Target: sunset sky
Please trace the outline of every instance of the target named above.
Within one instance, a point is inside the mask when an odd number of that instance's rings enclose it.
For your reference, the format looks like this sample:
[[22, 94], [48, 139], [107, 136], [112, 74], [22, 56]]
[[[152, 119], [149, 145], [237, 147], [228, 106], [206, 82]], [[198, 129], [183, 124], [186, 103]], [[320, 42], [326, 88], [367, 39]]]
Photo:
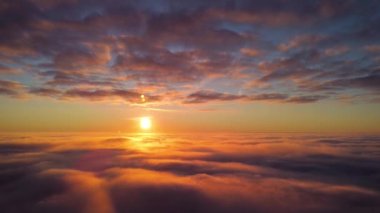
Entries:
[[139, 117], [150, 117], [152, 124], [151, 131], [160, 132], [315, 132], [338, 133], [380, 133], [380, 5], [378, 1], [236, 1], [228, 0], [214, 1], [194, 0], [190, 1], [140, 0], [123, 1], [87, 0], [1, 0], [0, 5], [0, 131], [105, 131], [128, 132], [140, 131]]
[[380, 0], [0, 0], [0, 213], [368, 213], [380, 212]]

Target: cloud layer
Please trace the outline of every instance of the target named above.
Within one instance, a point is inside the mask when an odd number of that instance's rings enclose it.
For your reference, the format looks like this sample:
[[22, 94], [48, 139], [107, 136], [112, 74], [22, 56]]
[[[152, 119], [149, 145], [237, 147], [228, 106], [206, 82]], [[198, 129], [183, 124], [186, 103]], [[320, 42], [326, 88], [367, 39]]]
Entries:
[[142, 94], [147, 96], [146, 102], [170, 102], [180, 104], [220, 101], [275, 101], [285, 103], [308, 103], [324, 100], [340, 100], [342, 96], [365, 102], [379, 100], [379, 54], [380, 18], [378, 14], [380, 4], [376, 1], [264, 1], [191, 1], [132, 1], [72, 0], [68, 1], [54, 0], [4, 0], [0, 5], [0, 95], [17, 98], [22, 97], [46, 96], [57, 99], [77, 99], [111, 101], [119, 100], [131, 103], [140, 103], [138, 96]]
[[239, 212], [283, 212], [375, 212], [380, 210], [380, 174], [379, 137], [352, 136], [348, 137], [293, 134], [243, 134], [215, 135], [207, 134], [194, 136], [190, 135], [156, 135], [152, 134], [132, 135], [105, 135], [39, 134], [32, 135], [15, 134], [0, 136], [0, 202], [3, 212]]

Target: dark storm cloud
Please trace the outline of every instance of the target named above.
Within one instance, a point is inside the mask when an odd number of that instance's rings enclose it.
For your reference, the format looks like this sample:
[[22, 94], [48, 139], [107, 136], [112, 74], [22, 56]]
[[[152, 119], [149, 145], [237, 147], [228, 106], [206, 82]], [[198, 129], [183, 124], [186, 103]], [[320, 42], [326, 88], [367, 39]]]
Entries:
[[[138, 93], [133, 91], [132, 91], [116, 89], [112, 90], [91, 90], [75, 89], [71, 89], [73, 90], [69, 90], [64, 93], [64, 97], [69, 97], [67, 98], [73, 97], [77, 97], [92, 100], [106, 100], [113, 97], [117, 97], [125, 100], [132, 103], [142, 103], [141, 94]], [[145, 95], [145, 99], [149, 101], [150, 102], [159, 101], [162, 97], [156, 96]]]
[[273, 100], [271, 101], [280, 100], [284, 100], [288, 98], [288, 95], [287, 94], [273, 93], [265, 93], [261, 94], [255, 95], [249, 98], [252, 100], [269, 100], [267, 101]]
[[33, 88], [28, 91], [32, 94], [34, 94], [42, 96], [55, 96], [61, 94], [61, 91], [51, 88]]
[[[278, 208], [289, 212], [369, 212], [378, 211], [380, 198], [379, 183], [380, 173], [378, 137], [356, 137], [280, 134], [274, 137], [263, 134], [221, 135], [201, 135], [195, 140], [190, 136], [166, 135], [153, 136], [141, 135], [128, 135], [109, 137], [97, 135], [93, 137], [67, 134], [53, 135], [40, 135], [36, 134], [31, 137], [19, 137], [14, 134], [8, 136], [2, 135], [0, 145], [0, 203], [4, 212], [227, 212], [278, 212]], [[364, 152], [369, 149], [376, 152]], [[365, 153], [357, 154], [360, 150]]]
[[[104, 77], [93, 75], [90, 74], [92, 73], [72, 72], [71, 72], [50, 71], [48, 75], [46, 76], [53, 76], [50, 80], [46, 82], [46, 85], [53, 86], [89, 86], [117, 86], [118, 81], [117, 83], [111, 79]], [[42, 76], [46, 75], [48, 73], [41, 73], [43, 74], [39, 74]]]
[[[227, 0], [219, 1], [156, 1], [146, 0], [142, 1], [58, 0], [4, 0], [0, 5], [0, 75], [13, 75], [16, 80], [37, 79], [32, 81], [24, 81], [31, 94], [54, 97], [60, 99], [66, 90], [75, 90], [85, 87], [96, 87], [96, 90], [132, 90], [141, 93], [152, 89], [152, 85], [160, 88], [151, 96], [158, 96], [175, 91], [176, 96], [167, 96], [167, 100], [175, 102], [190, 93], [196, 93], [201, 83], [217, 80], [222, 83], [202, 89], [221, 93], [225, 82], [231, 83], [232, 87], [226, 94], [237, 90], [241, 91], [237, 97], [210, 97], [208, 101], [228, 100], [241, 101], [252, 100], [269, 101], [285, 99], [296, 96], [308, 97], [327, 96], [332, 99], [339, 100], [338, 96], [365, 90], [377, 91], [376, 76], [379, 59], [378, 51], [379, 19], [378, 13], [380, 5], [377, 1], [264, 1]], [[274, 94], [287, 90], [283, 97], [251, 97], [252, 92]], [[117, 98], [127, 102], [133, 100], [122, 95], [111, 92], [111, 102]], [[1, 88], [1, 95], [16, 97], [14, 89]], [[335, 95], [315, 88], [329, 87]], [[266, 86], [267, 91], [259, 91], [262, 85]], [[82, 95], [92, 100], [95, 95]], [[40, 91], [33, 88], [45, 88], [50, 90]], [[194, 97], [194, 103], [203, 101]], [[330, 84], [342, 86], [332, 87]], [[347, 86], [348, 90], [340, 89]]]
[[376, 92], [380, 92], [380, 75], [378, 74], [374, 74], [362, 77], [361, 77], [342, 79], [340, 79], [326, 82], [316, 87], [315, 89], [326, 90], [345, 89], [356, 88], [361, 89], [372, 90]]
[[183, 102], [186, 103], [203, 103], [211, 101], [230, 101], [244, 99], [246, 98], [246, 96], [229, 94], [221, 93], [213, 91], [208, 91], [202, 90], [204, 91], [199, 91], [188, 95], [187, 98], [188, 99]]
[[45, 87], [47, 88], [33, 88], [29, 90], [29, 93], [35, 95], [53, 97], [58, 97], [61, 99], [69, 99], [76, 98], [94, 101], [102, 101], [114, 99], [118, 100], [119, 99], [132, 103], [155, 102], [160, 101], [163, 97], [153, 95], [145, 94], [143, 99], [141, 98], [141, 94], [136, 92], [132, 90], [114, 89], [77, 89], [59, 90], [52, 88]]
[[206, 103], [214, 101], [234, 101], [238, 100], [243, 101], [268, 101], [284, 103], [311, 103], [316, 102], [322, 100], [326, 98], [326, 96], [318, 95], [310, 95], [294, 96], [290, 97], [286, 94], [274, 93], [265, 93], [247, 96], [248, 95], [238, 95], [223, 93], [207, 90], [202, 90], [188, 95], [183, 103], [188, 104], [193, 104]]
[[311, 103], [316, 102], [325, 98], [326, 98], [325, 96], [315, 95], [313, 96], [303, 96], [293, 97], [288, 99], [287, 102], [298, 103]]

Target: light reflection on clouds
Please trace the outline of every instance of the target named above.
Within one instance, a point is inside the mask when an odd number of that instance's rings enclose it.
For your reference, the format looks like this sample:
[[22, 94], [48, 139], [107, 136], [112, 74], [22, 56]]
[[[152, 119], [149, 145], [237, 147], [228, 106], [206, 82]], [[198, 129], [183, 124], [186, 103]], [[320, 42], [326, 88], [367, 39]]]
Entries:
[[286, 212], [359, 212], [379, 210], [380, 193], [379, 189], [380, 167], [380, 149], [378, 137], [350, 136], [325, 136], [298, 134], [170, 134], [143, 133], [134, 135], [130, 134], [106, 135], [96, 134], [67, 134], [1, 135], [0, 140], [0, 203], [5, 212], [201, 212], [277, 212], [280, 208]]

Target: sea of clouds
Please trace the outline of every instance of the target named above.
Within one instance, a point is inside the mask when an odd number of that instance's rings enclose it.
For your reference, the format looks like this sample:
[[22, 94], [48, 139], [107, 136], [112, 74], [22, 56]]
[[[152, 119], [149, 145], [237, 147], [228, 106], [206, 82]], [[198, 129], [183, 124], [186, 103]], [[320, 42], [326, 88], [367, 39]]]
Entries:
[[241, 212], [373, 212], [380, 211], [380, 138], [373, 136], [341, 136], [301, 134], [135, 134], [50, 134], [4, 134], [0, 136], [0, 200], [1, 212], [82, 212], [89, 213], [122, 212], [163, 212], [167, 213], [176, 212]]

